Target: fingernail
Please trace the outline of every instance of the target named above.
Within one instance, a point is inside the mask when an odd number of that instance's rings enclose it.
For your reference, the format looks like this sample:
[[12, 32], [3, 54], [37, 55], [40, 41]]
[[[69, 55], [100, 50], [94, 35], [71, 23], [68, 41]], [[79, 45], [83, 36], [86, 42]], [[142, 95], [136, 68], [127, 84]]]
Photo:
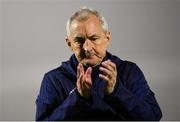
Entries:
[[89, 66], [87, 70], [91, 71], [93, 69], [90, 67]]
[[102, 67], [100, 67], [99, 70], [102, 70]]

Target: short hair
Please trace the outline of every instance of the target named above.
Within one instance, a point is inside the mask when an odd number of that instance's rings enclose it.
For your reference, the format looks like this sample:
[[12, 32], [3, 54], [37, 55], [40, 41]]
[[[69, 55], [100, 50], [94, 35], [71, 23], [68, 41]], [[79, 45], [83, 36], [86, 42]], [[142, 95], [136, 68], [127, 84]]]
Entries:
[[91, 15], [95, 15], [99, 20], [103, 31], [105, 34], [108, 30], [108, 25], [104, 17], [100, 15], [100, 14], [97, 10], [84, 6], [79, 9], [79, 10], [72, 14], [72, 15], [68, 20], [66, 26], [67, 37], [68, 36], [70, 35], [70, 27], [73, 20], [77, 20], [81, 22], [82, 21], [86, 21], [89, 17]]

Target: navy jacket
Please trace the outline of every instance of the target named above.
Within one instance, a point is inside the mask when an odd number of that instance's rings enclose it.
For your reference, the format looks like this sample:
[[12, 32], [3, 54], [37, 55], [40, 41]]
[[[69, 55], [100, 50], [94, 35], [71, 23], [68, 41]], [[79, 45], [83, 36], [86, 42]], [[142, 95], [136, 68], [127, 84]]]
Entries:
[[160, 120], [162, 116], [161, 111], [152, 91], [150, 89], [141, 70], [139, 69], [137, 65], [131, 62], [124, 61], [113, 55], [107, 52], [106, 56], [102, 61], [109, 59], [116, 64], [117, 70], [117, 79], [114, 91], [109, 95], [104, 95], [103, 91], [104, 87], [104, 81], [99, 78], [99, 66], [94, 67], [92, 73], [92, 81], [93, 83], [91, 91], [92, 98], [89, 101], [80, 96], [76, 89], [76, 84], [77, 78], [76, 74], [78, 62], [74, 54], [71, 57], [69, 61], [63, 62], [61, 66], [45, 74], [41, 86], [39, 94], [36, 101], [36, 120]]

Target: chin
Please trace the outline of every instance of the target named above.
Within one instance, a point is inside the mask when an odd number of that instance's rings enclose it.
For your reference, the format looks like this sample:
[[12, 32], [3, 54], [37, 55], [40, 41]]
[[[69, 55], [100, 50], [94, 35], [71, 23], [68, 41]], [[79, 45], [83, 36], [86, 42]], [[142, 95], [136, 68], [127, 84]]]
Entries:
[[96, 64], [88, 62], [83, 62], [81, 63], [85, 66], [89, 66], [92, 67]]
[[93, 67], [99, 64], [97, 61], [89, 60], [84, 60], [86, 61], [82, 61], [82, 63], [83, 65]]

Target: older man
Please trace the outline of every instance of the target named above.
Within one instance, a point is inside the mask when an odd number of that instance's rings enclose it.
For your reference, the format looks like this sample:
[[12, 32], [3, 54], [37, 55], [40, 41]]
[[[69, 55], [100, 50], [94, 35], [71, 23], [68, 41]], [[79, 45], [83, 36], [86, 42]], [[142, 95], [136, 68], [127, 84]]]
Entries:
[[67, 62], [63, 62], [61, 66], [45, 74], [41, 86], [40, 92], [36, 101], [37, 107], [36, 116], [36, 120], [160, 120], [162, 114], [157, 102], [145, 79], [143, 74], [135, 63], [124, 61], [106, 51], [110, 43], [110, 33], [108, 30], [108, 26], [104, 18], [95, 10], [84, 7], [73, 14], [67, 22], [67, 36], [66, 41], [73, 54]]

